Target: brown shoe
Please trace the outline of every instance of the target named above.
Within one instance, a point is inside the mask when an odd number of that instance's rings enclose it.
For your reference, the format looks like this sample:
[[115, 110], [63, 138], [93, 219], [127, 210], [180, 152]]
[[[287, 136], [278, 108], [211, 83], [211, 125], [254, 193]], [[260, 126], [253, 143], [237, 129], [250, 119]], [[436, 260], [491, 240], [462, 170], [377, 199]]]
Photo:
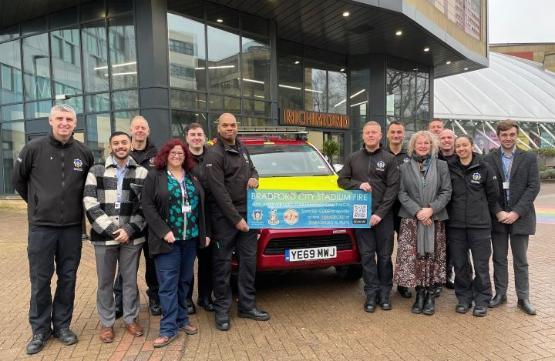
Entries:
[[112, 343], [114, 338], [114, 334], [113, 327], [103, 327], [100, 329], [99, 336], [100, 340], [105, 343]]
[[160, 336], [156, 338], [153, 342], [153, 347], [158, 348], [164, 347], [165, 346], [172, 342], [177, 336], [178, 335], [175, 335], [170, 337], [168, 336]]
[[143, 336], [144, 332], [143, 333], [143, 329], [138, 323], [134, 322], [126, 325], [126, 328], [129, 333], [134, 336], [137, 337]]
[[186, 325], [179, 328], [179, 330], [184, 332], [188, 335], [194, 335], [198, 333], [198, 328], [190, 323]]

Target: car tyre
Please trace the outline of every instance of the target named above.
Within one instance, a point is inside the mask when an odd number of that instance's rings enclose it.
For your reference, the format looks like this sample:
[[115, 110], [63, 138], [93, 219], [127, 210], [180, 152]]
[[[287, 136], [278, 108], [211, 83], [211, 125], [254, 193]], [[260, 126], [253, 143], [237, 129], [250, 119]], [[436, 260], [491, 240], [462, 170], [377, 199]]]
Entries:
[[346, 280], [353, 280], [351, 281], [359, 280], [362, 276], [362, 266], [359, 264], [352, 264], [354, 265], [339, 266], [335, 266], [335, 267], [337, 274], [341, 279]]

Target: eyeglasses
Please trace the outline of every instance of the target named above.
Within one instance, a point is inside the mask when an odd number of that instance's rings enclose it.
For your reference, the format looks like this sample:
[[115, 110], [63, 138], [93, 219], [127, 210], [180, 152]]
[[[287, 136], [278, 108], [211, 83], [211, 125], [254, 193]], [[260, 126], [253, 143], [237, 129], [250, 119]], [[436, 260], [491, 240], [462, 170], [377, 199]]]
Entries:
[[170, 152], [169, 155], [173, 157], [183, 157], [184, 155], [184, 153], [182, 152]]

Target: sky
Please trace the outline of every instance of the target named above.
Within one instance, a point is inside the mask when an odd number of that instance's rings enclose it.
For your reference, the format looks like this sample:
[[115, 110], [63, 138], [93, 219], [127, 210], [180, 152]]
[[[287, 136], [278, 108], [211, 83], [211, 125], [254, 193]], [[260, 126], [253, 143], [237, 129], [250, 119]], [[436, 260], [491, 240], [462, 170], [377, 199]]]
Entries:
[[555, 42], [555, 0], [489, 0], [489, 42], [493, 44], [496, 43], [514, 43], [537, 42]]

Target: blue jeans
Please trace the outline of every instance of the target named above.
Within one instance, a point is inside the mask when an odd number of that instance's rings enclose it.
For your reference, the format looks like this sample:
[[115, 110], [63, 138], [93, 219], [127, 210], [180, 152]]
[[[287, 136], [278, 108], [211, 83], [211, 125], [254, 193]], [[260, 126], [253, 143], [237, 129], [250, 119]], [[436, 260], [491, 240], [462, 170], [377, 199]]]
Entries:
[[178, 328], [187, 325], [189, 321], [186, 306], [186, 298], [192, 283], [194, 263], [197, 251], [198, 238], [188, 240], [177, 240], [172, 246], [171, 252], [155, 256], [156, 269], [159, 286], [158, 294], [162, 311], [162, 316], [160, 322], [160, 336], [164, 336], [171, 337], [177, 334]]

